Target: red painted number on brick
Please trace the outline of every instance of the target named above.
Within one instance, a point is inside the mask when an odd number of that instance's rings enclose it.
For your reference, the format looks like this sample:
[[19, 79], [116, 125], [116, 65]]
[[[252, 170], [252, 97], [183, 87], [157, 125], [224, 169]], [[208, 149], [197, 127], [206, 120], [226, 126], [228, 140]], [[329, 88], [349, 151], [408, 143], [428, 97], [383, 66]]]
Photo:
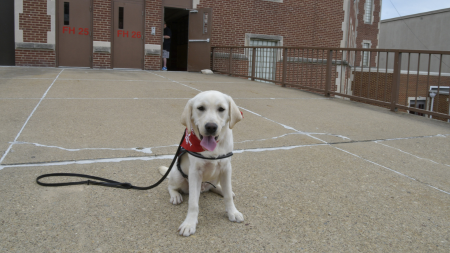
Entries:
[[[74, 27], [63, 26], [62, 30], [63, 34], [66, 33], [71, 34], [75, 34], [75, 32], [76, 28]], [[78, 28], [78, 34], [81, 35], [89, 35], [89, 29], [87, 28]]]

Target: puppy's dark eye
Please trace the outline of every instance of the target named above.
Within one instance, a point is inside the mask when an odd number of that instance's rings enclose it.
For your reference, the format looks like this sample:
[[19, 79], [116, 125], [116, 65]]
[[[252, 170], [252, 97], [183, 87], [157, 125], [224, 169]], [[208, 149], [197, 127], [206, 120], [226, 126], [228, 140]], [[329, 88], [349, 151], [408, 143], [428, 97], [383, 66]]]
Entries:
[[225, 109], [221, 107], [219, 107], [218, 111], [221, 112], [225, 111]]
[[206, 109], [202, 106], [201, 106], [197, 108], [198, 110], [203, 111]]

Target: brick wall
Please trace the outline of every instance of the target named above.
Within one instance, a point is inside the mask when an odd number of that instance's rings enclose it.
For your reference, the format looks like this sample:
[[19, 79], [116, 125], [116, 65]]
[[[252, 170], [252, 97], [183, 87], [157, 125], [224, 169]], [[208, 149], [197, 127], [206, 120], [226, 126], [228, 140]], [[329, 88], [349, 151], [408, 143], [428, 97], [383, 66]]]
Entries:
[[146, 55], [144, 59], [144, 63], [146, 71], [147, 70], [159, 70], [161, 65], [160, 60], [160, 56], [158, 55]]
[[55, 61], [56, 58], [55, 51], [51, 50], [37, 50], [29, 49], [31, 50], [20, 49], [16, 49], [15, 52], [16, 65], [19, 66], [26, 66], [49, 67], [55, 67], [56, 62]]
[[19, 13], [19, 29], [23, 30], [23, 42], [28, 42], [47, 43], [47, 32], [51, 30], [51, 17], [47, 13], [47, 0], [23, 0], [23, 13]]
[[111, 68], [111, 54], [109, 53], [93, 53], [93, 68]]
[[[435, 101], [433, 111], [449, 114], [449, 95], [444, 95], [440, 94], [435, 97]], [[441, 118], [443, 117], [433, 116], [433, 118], [438, 120], [447, 121], [447, 119]]]
[[238, 0], [219, 1], [211, 0], [201, 0], [198, 8], [206, 7], [213, 8], [213, 22], [211, 44], [213, 46], [244, 46], [246, 33], [283, 36], [283, 46], [308, 46], [339, 47], [341, 41], [343, 36], [342, 27], [342, 22], [344, 18], [343, 1], [291, 0], [285, 0], [281, 3], [258, 0], [250, 0], [246, 1]]
[[[23, 42], [47, 43], [47, 32], [51, 31], [51, 19], [50, 15], [47, 15], [47, 0], [23, 0], [23, 13], [19, 13], [19, 29], [23, 30]], [[56, 58], [55, 51], [51, 50], [27, 49], [15, 49], [15, 62], [17, 66], [30, 66], [51, 67], [55, 67]]]
[[[146, 0], [145, 15], [145, 44], [151, 44], [162, 45], [162, 19], [163, 15], [162, 10], [162, 0]], [[160, 56], [156, 55], [146, 55], [144, 61], [144, 68], [148, 70], [160, 70], [161, 66]], [[151, 35], [151, 27], [156, 27], [155, 35]]]
[[[390, 102], [391, 98], [393, 75], [392, 73], [360, 72], [353, 72], [354, 76], [354, 80], [352, 84], [353, 95], [382, 101]], [[418, 75], [412, 74], [400, 74], [400, 82], [398, 103], [402, 105], [409, 106], [409, 102], [408, 98], [417, 96], [420, 99], [427, 99], [428, 107], [430, 102], [429, 91], [429, 86], [450, 86], [450, 77], [441, 75], [440, 80], [438, 76]], [[441, 95], [435, 97], [435, 102], [433, 111], [449, 114], [449, 106], [448, 95]], [[433, 117], [437, 119], [444, 120], [443, 118]]]
[[111, 42], [111, 9], [112, 5], [111, 0], [93, 0], [93, 40], [98, 41]]

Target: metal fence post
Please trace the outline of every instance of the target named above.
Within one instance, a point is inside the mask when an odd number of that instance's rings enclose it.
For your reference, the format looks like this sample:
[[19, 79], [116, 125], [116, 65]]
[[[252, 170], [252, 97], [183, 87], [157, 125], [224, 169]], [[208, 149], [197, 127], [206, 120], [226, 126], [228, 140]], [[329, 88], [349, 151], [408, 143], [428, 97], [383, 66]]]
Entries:
[[399, 98], [400, 78], [401, 68], [401, 59], [402, 53], [398, 51], [395, 52], [394, 62], [393, 77], [391, 89], [391, 106], [390, 110], [394, 112], [396, 112], [398, 108], [397, 107], [398, 102]]
[[256, 48], [255, 46], [252, 50], [252, 63], [251, 80], [254, 81], [255, 81], [255, 77], [256, 73], [255, 74], [256, 66]]
[[230, 48], [229, 59], [229, 74], [231, 77], [232, 69], [232, 49], [234, 48]]
[[286, 82], [287, 66], [287, 48], [284, 48], [283, 51], [283, 60], [282, 69], [283, 67], [282, 74], [282, 87], [286, 87]]
[[325, 89], [325, 94], [323, 94], [327, 97], [330, 97], [331, 84], [332, 74], [332, 66], [333, 54], [333, 50], [327, 50], [327, 63], [326, 70]]

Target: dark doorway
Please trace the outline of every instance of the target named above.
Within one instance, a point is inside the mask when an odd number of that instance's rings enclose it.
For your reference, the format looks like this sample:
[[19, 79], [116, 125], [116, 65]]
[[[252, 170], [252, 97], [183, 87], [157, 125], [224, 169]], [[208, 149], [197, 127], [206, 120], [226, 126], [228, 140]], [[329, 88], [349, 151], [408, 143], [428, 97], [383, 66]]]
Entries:
[[0, 65], [15, 65], [15, 47], [14, 24], [14, 0], [0, 0], [0, 29], [1, 33], [0, 40]]
[[164, 20], [169, 28], [171, 29], [172, 33], [170, 50], [170, 54], [169, 58], [167, 62], [167, 66], [168, 70], [173, 71], [187, 71], [188, 38], [189, 16], [189, 10], [183, 9], [173, 8], [169, 8], [165, 7], [164, 10]]

